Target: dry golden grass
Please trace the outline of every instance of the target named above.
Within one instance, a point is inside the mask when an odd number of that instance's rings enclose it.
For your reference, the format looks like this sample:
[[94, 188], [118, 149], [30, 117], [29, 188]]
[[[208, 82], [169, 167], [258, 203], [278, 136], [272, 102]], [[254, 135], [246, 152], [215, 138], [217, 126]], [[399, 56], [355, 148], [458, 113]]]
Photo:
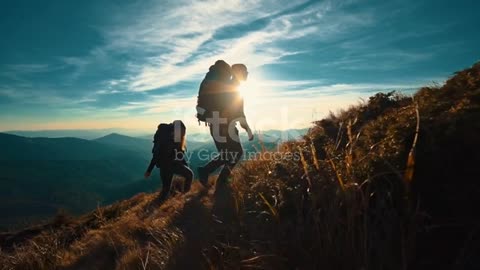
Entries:
[[[175, 197], [162, 203], [156, 199], [157, 194], [151, 195], [141, 194], [129, 200], [104, 208], [99, 208], [91, 214], [80, 218], [76, 224], [66, 224], [54, 231], [45, 231], [14, 246], [12, 250], [0, 253], [1, 269], [161, 269], [165, 269], [176, 261], [176, 252], [181, 248], [185, 241], [183, 233], [176, 222], [190, 202], [202, 196], [201, 188], [195, 186], [191, 192], [185, 195]], [[72, 235], [72, 228], [77, 226], [85, 228], [83, 232]], [[66, 237], [75, 237], [66, 242], [60, 242]], [[89, 228], [86, 223], [97, 223], [97, 225]]]

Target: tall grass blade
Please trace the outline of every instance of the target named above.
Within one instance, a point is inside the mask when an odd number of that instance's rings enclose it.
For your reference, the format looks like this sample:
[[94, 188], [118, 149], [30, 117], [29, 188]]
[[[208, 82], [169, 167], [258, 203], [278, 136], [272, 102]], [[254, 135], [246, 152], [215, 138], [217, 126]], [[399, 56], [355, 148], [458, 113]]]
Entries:
[[415, 134], [411, 149], [410, 150], [407, 161], [406, 168], [404, 175], [404, 179], [405, 183], [410, 183], [413, 179], [415, 163], [415, 154], [416, 146], [418, 138], [420, 126], [420, 117], [419, 108], [417, 103], [415, 103], [415, 108], [417, 120]]
[[270, 211], [272, 216], [278, 221], [278, 213], [274, 207], [272, 205], [264, 196], [262, 193], [259, 193], [260, 198], [262, 199], [265, 204], [266, 204]]

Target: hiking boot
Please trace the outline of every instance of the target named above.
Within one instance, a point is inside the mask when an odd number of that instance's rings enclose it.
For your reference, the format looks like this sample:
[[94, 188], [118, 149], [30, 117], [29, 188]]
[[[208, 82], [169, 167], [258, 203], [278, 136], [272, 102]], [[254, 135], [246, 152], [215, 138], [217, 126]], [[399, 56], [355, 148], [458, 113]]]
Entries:
[[208, 178], [209, 174], [208, 173], [204, 167], [199, 167], [198, 170], [199, 177], [199, 181], [204, 187], [208, 187]]

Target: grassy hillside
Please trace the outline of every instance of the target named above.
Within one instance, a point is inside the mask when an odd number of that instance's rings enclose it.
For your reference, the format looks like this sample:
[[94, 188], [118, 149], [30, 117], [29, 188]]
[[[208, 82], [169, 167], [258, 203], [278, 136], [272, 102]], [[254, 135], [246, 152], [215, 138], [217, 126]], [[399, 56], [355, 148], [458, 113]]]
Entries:
[[479, 269], [480, 215], [478, 211], [480, 200], [480, 185], [478, 181], [480, 156], [478, 139], [480, 134], [480, 63], [451, 77], [444, 86], [422, 88], [411, 98], [392, 93], [378, 93], [365, 102], [339, 112], [315, 123], [302, 141], [284, 143], [274, 158], [244, 162], [235, 171], [229, 186], [219, 186], [206, 190], [197, 185], [186, 195], [176, 195], [165, 202], [158, 201], [155, 194], [140, 194], [132, 198], [95, 211], [75, 220], [61, 215], [51, 223], [20, 232], [0, 235], [1, 246], [0, 265], [6, 269], [268, 269]]
[[473, 269], [479, 266], [478, 257], [480, 215], [477, 208], [480, 202], [480, 185], [478, 181], [480, 157], [478, 139], [480, 132], [480, 63], [471, 68], [458, 73], [441, 87], [424, 87], [411, 98], [391, 93], [380, 93], [370, 98], [366, 103], [354, 106], [315, 123], [305, 138], [305, 143], [284, 144], [284, 152], [298, 152], [301, 157], [299, 162], [281, 161], [248, 164], [236, 183], [247, 213], [253, 209], [265, 209], [264, 222], [246, 221], [245, 228], [251, 238], [269, 244], [262, 247], [264, 254], [277, 254], [287, 259], [291, 267], [312, 268], [423, 269]]

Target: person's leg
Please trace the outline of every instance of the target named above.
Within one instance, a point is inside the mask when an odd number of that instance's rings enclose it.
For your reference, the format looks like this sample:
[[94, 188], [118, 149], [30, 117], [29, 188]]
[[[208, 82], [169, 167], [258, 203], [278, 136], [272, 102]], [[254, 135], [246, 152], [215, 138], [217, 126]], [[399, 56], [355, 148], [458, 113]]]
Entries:
[[181, 176], [185, 178], [184, 187], [183, 193], [189, 192], [193, 178], [193, 172], [187, 165], [177, 162], [176, 162], [172, 165], [172, 169], [173, 173]]
[[235, 166], [240, 160], [243, 154], [243, 148], [242, 148], [238, 134], [238, 129], [234, 128], [234, 129], [231, 133], [227, 138], [226, 148], [227, 152], [227, 161], [220, 174], [217, 180], [217, 183], [222, 184], [227, 182], [228, 178], [231, 174], [232, 171]]
[[213, 172], [218, 168], [226, 163], [226, 152], [228, 133], [228, 125], [218, 125], [218, 132], [214, 132], [215, 126], [212, 124], [210, 127], [210, 133], [213, 139], [218, 153], [211, 161], [204, 166], [205, 170], [209, 173]]
[[164, 166], [160, 168], [160, 174], [162, 182], [162, 189], [160, 194], [160, 198], [163, 199], [167, 198], [170, 192], [171, 185], [173, 176], [173, 173], [170, 167]]
[[218, 153], [220, 154], [215, 155], [205, 166], [201, 167], [207, 174], [210, 174], [221, 166], [225, 164], [225, 161], [223, 155], [223, 154]]
[[238, 129], [235, 126], [234, 131], [232, 135], [231, 133], [227, 139], [227, 144], [229, 155], [229, 163], [234, 164], [234, 166], [240, 161], [243, 155], [243, 149], [240, 141]]
[[230, 176], [233, 169], [236, 164], [237, 163], [227, 163], [222, 169], [217, 179], [217, 185], [219, 184], [223, 184], [227, 183], [229, 176]]
[[226, 125], [222, 125], [218, 126], [218, 135], [214, 130], [214, 125], [210, 125], [210, 133], [213, 139], [214, 139], [215, 145], [217, 149], [218, 154], [204, 166], [198, 168], [199, 179], [202, 184], [206, 187], [208, 180], [208, 175], [223, 165], [227, 162], [226, 153], [227, 153], [226, 148], [226, 142], [221, 140], [225, 140], [228, 135], [228, 128]]

